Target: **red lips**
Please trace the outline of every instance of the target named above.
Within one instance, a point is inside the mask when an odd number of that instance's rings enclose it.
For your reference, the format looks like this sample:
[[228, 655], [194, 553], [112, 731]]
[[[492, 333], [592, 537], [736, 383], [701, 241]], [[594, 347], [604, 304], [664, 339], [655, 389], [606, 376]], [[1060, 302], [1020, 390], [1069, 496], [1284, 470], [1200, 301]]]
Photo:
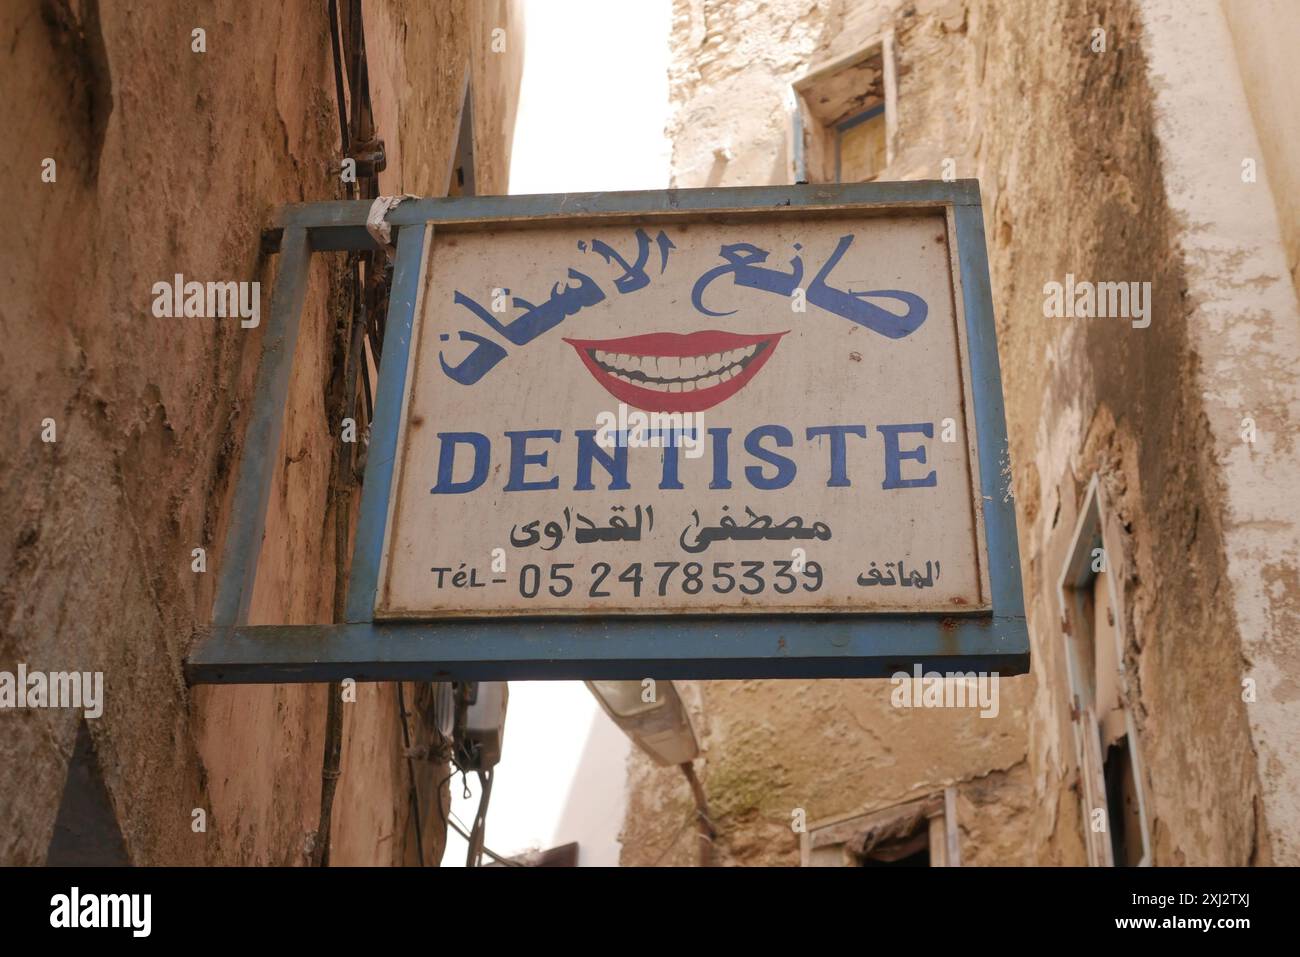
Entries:
[[647, 411], [674, 412], [695, 412], [710, 408], [732, 396], [748, 383], [768, 360], [784, 332], [762, 335], [743, 335], [711, 330], [688, 334], [658, 333], [603, 340], [565, 339], [576, 351], [597, 382], [618, 400]]

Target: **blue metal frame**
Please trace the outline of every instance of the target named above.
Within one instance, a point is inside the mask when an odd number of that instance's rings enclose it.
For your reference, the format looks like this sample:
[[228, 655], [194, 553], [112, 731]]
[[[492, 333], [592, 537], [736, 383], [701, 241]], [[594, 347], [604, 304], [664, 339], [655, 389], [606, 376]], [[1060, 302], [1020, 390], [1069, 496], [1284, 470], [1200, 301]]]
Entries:
[[[397, 255], [347, 603], [346, 624], [251, 627], [246, 623], [297, 328], [311, 252], [363, 248], [373, 243], [365, 229], [367, 202], [337, 202], [283, 206], [274, 224], [282, 230], [281, 255], [254, 408], [236, 492], [234, 521], [223, 558], [213, 625], [185, 663], [191, 683], [256, 683], [340, 680], [460, 680], [621, 678], [880, 677], [913, 668], [1025, 674], [1029, 660], [1014, 511], [1008, 483], [1006, 430], [978, 182], [965, 180], [950, 183], [933, 181], [418, 200], [400, 204], [386, 218], [397, 233]], [[829, 215], [911, 209], [952, 210], [977, 434], [991, 612], [898, 615], [808, 614], [486, 619], [375, 623], [373, 617], [426, 233], [442, 224], [516, 226], [577, 221], [637, 222], [708, 213], [738, 217], [824, 212]]]
[[419, 225], [401, 229], [399, 233], [375, 402], [358, 524], [350, 573], [345, 617], [349, 623], [369, 622], [372, 617], [382, 558], [385, 531], [411, 343], [415, 311], [425, 247], [425, 229]]
[[256, 380], [253, 415], [245, 435], [244, 452], [235, 493], [235, 516], [224, 549], [213, 615], [214, 627], [223, 628], [247, 622], [264, 529], [266, 511], [283, 424], [283, 415], [306, 288], [311, 253], [307, 228], [297, 226], [286, 228], [281, 240], [279, 266], [273, 287], [270, 319], [264, 334], [263, 351]]

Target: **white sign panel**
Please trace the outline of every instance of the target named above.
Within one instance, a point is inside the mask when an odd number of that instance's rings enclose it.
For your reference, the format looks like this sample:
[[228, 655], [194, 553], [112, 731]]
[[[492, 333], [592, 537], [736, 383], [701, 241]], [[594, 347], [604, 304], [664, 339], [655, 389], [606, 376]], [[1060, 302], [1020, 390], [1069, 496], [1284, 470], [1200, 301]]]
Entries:
[[971, 611], [989, 608], [965, 332], [948, 216], [941, 209], [849, 218], [810, 213], [763, 219], [664, 218], [638, 223], [436, 230], [429, 245], [415, 322], [376, 617], [406, 619], [473, 616], [779, 612], [898, 613]]

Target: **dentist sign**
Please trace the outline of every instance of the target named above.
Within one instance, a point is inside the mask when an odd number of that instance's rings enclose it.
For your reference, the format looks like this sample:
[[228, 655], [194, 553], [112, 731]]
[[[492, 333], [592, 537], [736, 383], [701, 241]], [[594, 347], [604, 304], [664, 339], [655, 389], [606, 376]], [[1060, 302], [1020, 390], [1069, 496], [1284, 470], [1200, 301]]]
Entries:
[[[849, 616], [932, 623], [1021, 618], [1013, 520], [1005, 482], [1005, 440], [978, 202], [852, 203], [829, 187], [820, 203], [808, 187], [801, 204], [699, 201], [697, 211], [662, 203], [643, 212], [618, 207], [619, 194], [606, 194], [587, 211], [434, 224], [425, 240], [374, 611], [376, 621], [420, 621], [490, 617]], [[705, 193], [786, 194], [784, 189]], [[997, 609], [999, 589], [1014, 604]], [[990, 525], [1003, 539], [990, 549]]]

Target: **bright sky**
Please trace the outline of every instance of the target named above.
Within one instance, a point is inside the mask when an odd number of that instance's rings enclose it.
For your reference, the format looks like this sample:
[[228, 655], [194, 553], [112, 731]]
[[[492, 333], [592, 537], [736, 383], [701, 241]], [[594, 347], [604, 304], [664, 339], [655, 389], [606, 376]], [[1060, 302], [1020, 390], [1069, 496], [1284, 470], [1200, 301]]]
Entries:
[[[613, 3], [608, 0], [525, 0], [525, 62], [512, 157], [511, 194], [666, 188], [669, 177], [669, 144], [666, 138], [668, 45], [671, 17], [669, 0], [638, 0], [634, 3]], [[578, 839], [582, 863], [617, 863], [617, 829], [621, 820], [624, 760], [629, 746], [580, 682], [512, 682], [502, 760], [496, 771], [486, 827], [486, 845], [503, 856]], [[477, 779], [471, 776], [472, 798], [463, 799], [461, 777], [452, 780], [452, 811], [468, 831], [479, 799]], [[467, 849], [465, 841], [449, 830], [444, 866], [463, 866]], [[577, 812], [561, 820], [571, 800]]]
[[607, 0], [525, 0], [525, 64], [513, 149], [510, 188], [511, 194], [664, 188], [668, 185], [670, 144], [666, 138], [668, 47], [671, 20], [669, 0], [641, 0], [614, 3]]

